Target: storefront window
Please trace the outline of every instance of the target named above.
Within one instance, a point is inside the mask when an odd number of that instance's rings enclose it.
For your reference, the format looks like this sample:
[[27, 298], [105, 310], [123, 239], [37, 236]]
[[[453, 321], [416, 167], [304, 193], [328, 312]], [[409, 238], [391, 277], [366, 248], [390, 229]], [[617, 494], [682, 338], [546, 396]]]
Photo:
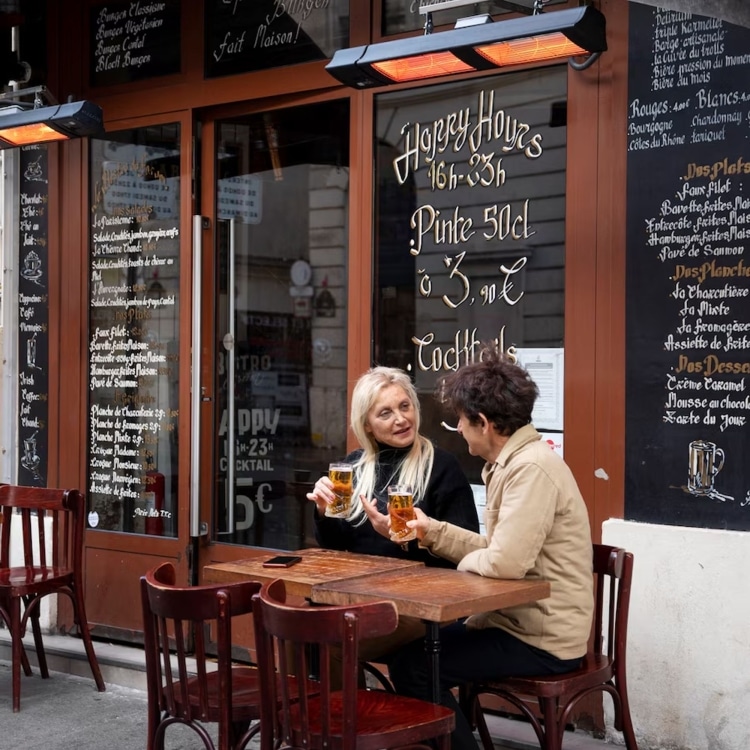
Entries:
[[[383, 0], [383, 16], [382, 31], [383, 35], [390, 35], [424, 28], [426, 15], [419, 12], [420, 6], [429, 6], [442, 0]], [[501, 0], [488, 0], [433, 12], [433, 23], [437, 25], [452, 24], [460, 18], [476, 15], [487, 14], [500, 18], [510, 13], [519, 12], [531, 13], [534, 7], [534, 0], [514, 0], [506, 3]], [[545, 0], [544, 7], [566, 3], [569, 0]]]
[[207, 78], [278, 67], [330, 58], [337, 49], [348, 46], [349, 36], [349, 0], [222, 0], [205, 0], [204, 20], [205, 74]]
[[90, 173], [90, 219], [88, 480], [89, 526], [103, 530], [177, 536], [178, 433], [178, 397], [180, 234], [179, 124], [168, 124], [109, 133], [104, 138], [91, 140]]
[[376, 97], [377, 170], [374, 362], [406, 368], [412, 374], [422, 398], [425, 430], [432, 438], [462, 457], [471, 480], [478, 483], [481, 462], [469, 458], [462, 440], [441, 422], [447, 418], [433, 396], [437, 378], [476, 358], [483, 342], [491, 342], [526, 366], [543, 391], [533, 419], [555, 448], [562, 452], [562, 408], [565, 252], [566, 106], [566, 67], [557, 67], [384, 94]]
[[215, 380], [217, 387], [214, 433], [215, 437], [214, 538], [220, 542], [290, 549], [301, 548], [312, 539], [312, 505], [304, 495], [333, 458], [339, 458], [346, 452], [346, 353], [349, 162], [348, 144], [349, 102], [337, 101], [249, 115], [219, 122], [216, 152], [216, 209]]

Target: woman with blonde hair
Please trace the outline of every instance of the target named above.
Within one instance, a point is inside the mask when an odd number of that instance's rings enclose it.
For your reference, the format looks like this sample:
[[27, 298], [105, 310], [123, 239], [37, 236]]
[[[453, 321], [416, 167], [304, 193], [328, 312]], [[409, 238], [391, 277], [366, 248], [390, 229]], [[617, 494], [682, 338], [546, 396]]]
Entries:
[[452, 563], [420, 548], [416, 540], [402, 545], [390, 541], [387, 508], [387, 487], [392, 484], [412, 485], [415, 505], [427, 515], [473, 531], [478, 531], [479, 525], [472, 490], [454, 455], [433, 445], [431, 441], [420, 433], [421, 417], [417, 392], [408, 374], [397, 368], [379, 366], [371, 369], [361, 376], [354, 388], [351, 407], [351, 428], [361, 447], [345, 458], [354, 466], [352, 505], [348, 516], [344, 519], [325, 517], [325, 508], [334, 498], [332, 483], [327, 476], [321, 477], [307, 496], [316, 505], [315, 520], [317, 540], [322, 547], [363, 553], [420, 560], [429, 565], [454, 567]]

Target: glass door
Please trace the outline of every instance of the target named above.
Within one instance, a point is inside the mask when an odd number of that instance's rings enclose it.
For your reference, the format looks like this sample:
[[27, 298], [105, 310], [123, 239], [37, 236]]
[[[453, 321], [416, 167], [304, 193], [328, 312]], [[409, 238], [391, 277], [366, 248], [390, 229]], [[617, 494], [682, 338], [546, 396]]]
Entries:
[[312, 540], [312, 508], [304, 495], [332, 457], [344, 454], [346, 443], [346, 367], [349, 158], [349, 107], [346, 99], [216, 119], [204, 130], [213, 145], [209, 198], [203, 204], [211, 239], [204, 264], [203, 297], [202, 398], [211, 408], [201, 408], [201, 517], [205, 531], [202, 561], [248, 556], [247, 546], [291, 550], [309, 545]]

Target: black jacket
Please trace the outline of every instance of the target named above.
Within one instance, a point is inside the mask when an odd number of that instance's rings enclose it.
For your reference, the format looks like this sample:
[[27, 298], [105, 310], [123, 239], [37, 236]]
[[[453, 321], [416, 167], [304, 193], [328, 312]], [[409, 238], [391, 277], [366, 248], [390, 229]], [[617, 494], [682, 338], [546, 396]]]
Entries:
[[[435, 447], [434, 464], [425, 494], [418, 506], [427, 516], [479, 532], [479, 523], [472, 490], [456, 458], [445, 450]], [[366, 516], [362, 525], [355, 526], [346, 520], [321, 516], [316, 509], [314, 513], [316, 539], [321, 547], [382, 556], [420, 560], [429, 566], [444, 567], [456, 567], [453, 563], [433, 555], [426, 550], [419, 548], [417, 540], [410, 541], [406, 550], [375, 531]], [[398, 472], [398, 465], [410, 449], [381, 447], [376, 474], [376, 497], [378, 510], [382, 513], [387, 513], [387, 487]], [[346, 460], [353, 462], [361, 455], [361, 450], [351, 454]]]

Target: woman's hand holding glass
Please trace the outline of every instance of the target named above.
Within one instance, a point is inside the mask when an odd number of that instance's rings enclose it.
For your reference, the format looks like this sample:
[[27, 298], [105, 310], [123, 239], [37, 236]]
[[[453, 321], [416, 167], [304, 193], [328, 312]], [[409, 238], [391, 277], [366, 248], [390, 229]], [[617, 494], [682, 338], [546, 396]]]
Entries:
[[333, 488], [333, 484], [328, 476], [322, 476], [316, 482], [312, 491], [306, 494], [307, 499], [315, 502], [319, 515], [325, 515], [328, 505], [333, 502], [336, 498]]

